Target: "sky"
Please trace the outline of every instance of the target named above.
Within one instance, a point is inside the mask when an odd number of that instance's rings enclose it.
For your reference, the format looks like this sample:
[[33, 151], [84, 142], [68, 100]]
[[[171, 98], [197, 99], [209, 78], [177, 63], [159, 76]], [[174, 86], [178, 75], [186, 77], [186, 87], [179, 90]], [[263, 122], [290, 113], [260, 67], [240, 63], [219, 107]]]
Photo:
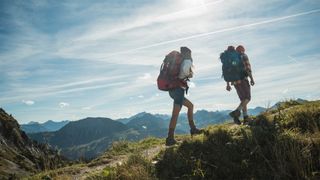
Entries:
[[98, 0], [59, 1], [49, 0], [0, 0], [0, 106], [15, 117], [20, 124], [32, 121], [43, 122], [49, 120], [76, 120], [88, 117], [108, 117], [114, 119], [128, 117], [141, 112], [147, 112], [157, 114], [172, 114], [172, 101], [167, 92], [158, 90], [156, 81], [162, 61], [167, 53], [187, 45], [192, 51], [195, 69], [195, 74], [190, 84], [190, 89], [187, 98], [193, 102], [196, 110], [205, 109], [211, 111], [233, 109], [238, 105], [239, 101], [234, 88], [231, 92], [225, 91], [225, 83], [221, 77], [222, 70], [219, 55], [229, 45], [243, 45], [250, 60], [256, 84], [252, 88], [252, 98], [248, 108], [259, 106], [268, 107], [279, 101], [298, 98], [309, 100], [320, 100], [320, 30], [320, 0], [271, 0], [267, 1], [245, 0], [110, 0], [106, 1]]

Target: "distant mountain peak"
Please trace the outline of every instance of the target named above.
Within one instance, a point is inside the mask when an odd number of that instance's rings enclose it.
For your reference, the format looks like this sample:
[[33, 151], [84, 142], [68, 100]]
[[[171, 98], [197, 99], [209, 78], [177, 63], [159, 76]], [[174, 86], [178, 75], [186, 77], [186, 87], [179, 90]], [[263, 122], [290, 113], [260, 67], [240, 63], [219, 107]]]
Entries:
[[21, 129], [27, 133], [47, 132], [57, 131], [58, 130], [65, 126], [65, 125], [69, 123], [68, 119], [60, 122], [56, 122], [52, 120], [49, 120], [43, 123], [40, 123], [32, 121], [27, 124], [21, 124]]
[[151, 114], [144, 111], [142, 112], [141, 112], [131, 117], [132, 118], [137, 118], [142, 117], [147, 115], [151, 115]]
[[104, 117], [87, 117], [83, 119], [81, 119], [78, 121], [85, 120], [102, 120], [100, 119], [105, 120], [112, 120], [112, 119]]
[[28, 122], [30, 123], [26, 123], [30, 125], [34, 124], [38, 124], [40, 123], [33, 121]]

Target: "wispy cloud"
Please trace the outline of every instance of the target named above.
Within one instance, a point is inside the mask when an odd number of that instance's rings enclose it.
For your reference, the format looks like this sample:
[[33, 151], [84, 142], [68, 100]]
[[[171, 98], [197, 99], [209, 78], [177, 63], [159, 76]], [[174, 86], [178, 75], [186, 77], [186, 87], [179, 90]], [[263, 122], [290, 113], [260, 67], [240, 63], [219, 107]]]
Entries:
[[32, 105], [36, 104], [35, 103], [34, 101], [30, 100], [22, 100], [23, 103], [29, 106]]
[[60, 108], [65, 108], [70, 106], [70, 104], [65, 102], [60, 102], [59, 105]]
[[143, 80], [148, 80], [152, 78], [150, 73], [144, 73], [144, 75], [139, 77], [138, 78], [138, 79]]
[[241, 25], [236, 26], [222, 29], [214, 31], [203, 33], [198, 34], [185, 37], [172, 40], [165, 41], [148, 45], [128, 50], [109, 54], [104, 57], [101, 58], [104, 59], [108, 57], [115, 56], [120, 54], [124, 54], [133, 52], [141, 50], [155, 47], [173, 43], [199, 38], [216, 34], [220, 33], [224, 33], [230, 31], [234, 31], [261, 25], [283, 21], [291, 18], [295, 18], [296, 17], [320, 12], [320, 9], [317, 9], [313, 10], [300, 13], [290, 15], [281, 17], [274, 18], [257, 22]]
[[[39, 91], [39, 94], [29, 93], [28, 96], [35, 98], [39, 98], [48, 96], [60, 94], [71, 93], [82, 91], [93, 90], [97, 89], [106, 88], [114, 86], [119, 86], [127, 83], [125, 82], [117, 82], [115, 83], [110, 83], [102, 85], [98, 85], [83, 87], [74, 88], [55, 91]], [[10, 102], [18, 100], [26, 96], [27, 95], [23, 95], [19, 96], [2, 98], [1, 97], [0, 101], [5, 102]]]
[[84, 107], [81, 109], [86, 110], [91, 110], [93, 108], [90, 106], [86, 106], [88, 107]]

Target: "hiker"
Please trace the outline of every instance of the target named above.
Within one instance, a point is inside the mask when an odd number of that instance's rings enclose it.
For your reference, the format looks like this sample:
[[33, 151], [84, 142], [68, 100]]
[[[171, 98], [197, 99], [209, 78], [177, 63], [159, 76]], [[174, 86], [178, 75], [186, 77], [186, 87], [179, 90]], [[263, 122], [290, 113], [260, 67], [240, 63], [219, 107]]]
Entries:
[[[248, 123], [250, 120], [247, 110], [247, 105], [251, 99], [251, 93], [250, 84], [252, 87], [255, 83], [252, 74], [251, 66], [249, 60], [248, 56], [245, 53], [245, 48], [241, 45], [239, 45], [235, 50], [233, 46], [228, 46], [227, 52], [229, 52], [234, 53], [233, 56], [239, 59], [234, 61], [239, 61], [239, 63], [238, 64], [233, 62], [237, 66], [237, 70], [231, 70], [229, 71], [234, 74], [231, 74], [231, 76], [235, 76], [226, 81], [227, 84], [226, 89], [227, 91], [231, 91], [231, 87], [230, 84], [234, 86], [236, 90], [238, 96], [241, 102], [240, 103], [238, 107], [233, 111], [229, 113], [229, 114], [233, 119], [236, 124], [241, 124], [239, 118], [241, 114], [241, 109], [243, 113], [244, 124]], [[250, 79], [250, 83], [249, 85], [248, 76]]]
[[[177, 64], [176, 62], [180, 61], [181, 64], [178, 63], [179, 67], [176, 68], [180, 70], [177, 73], [176, 82], [176, 86], [175, 83], [169, 83], [165, 86], [161, 84], [165, 84], [161, 80], [161, 74], [159, 75], [158, 82], [158, 88], [162, 90], [166, 90], [166, 86], [167, 87], [174, 87], [168, 89], [170, 97], [174, 100], [173, 105], [172, 115], [169, 126], [168, 136], [166, 139], [166, 145], [168, 146], [176, 144], [176, 140], [174, 138], [174, 134], [177, 121], [182, 105], [186, 106], [188, 110], [187, 111], [188, 120], [190, 128], [190, 135], [200, 134], [201, 130], [197, 129], [194, 123], [193, 116], [193, 105], [185, 96], [185, 91], [187, 94], [188, 88], [187, 80], [193, 77], [193, 73], [192, 69], [193, 65], [193, 61], [191, 55], [191, 50], [186, 47], [180, 47], [180, 53], [174, 51], [168, 55], [166, 57], [173, 53], [179, 54], [181, 59], [177, 60], [172, 64]], [[161, 88], [160, 86], [165, 87], [165, 88]], [[165, 58], [164, 62], [167, 60]], [[170, 68], [173, 69], [175, 68]]]

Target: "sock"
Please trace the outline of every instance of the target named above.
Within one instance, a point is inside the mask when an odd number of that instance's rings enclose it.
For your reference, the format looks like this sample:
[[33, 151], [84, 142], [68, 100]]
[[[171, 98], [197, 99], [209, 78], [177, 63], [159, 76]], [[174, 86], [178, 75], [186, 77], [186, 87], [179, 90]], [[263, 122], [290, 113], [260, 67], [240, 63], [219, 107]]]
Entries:
[[237, 110], [241, 111], [242, 109], [242, 105], [239, 105], [236, 110]]

